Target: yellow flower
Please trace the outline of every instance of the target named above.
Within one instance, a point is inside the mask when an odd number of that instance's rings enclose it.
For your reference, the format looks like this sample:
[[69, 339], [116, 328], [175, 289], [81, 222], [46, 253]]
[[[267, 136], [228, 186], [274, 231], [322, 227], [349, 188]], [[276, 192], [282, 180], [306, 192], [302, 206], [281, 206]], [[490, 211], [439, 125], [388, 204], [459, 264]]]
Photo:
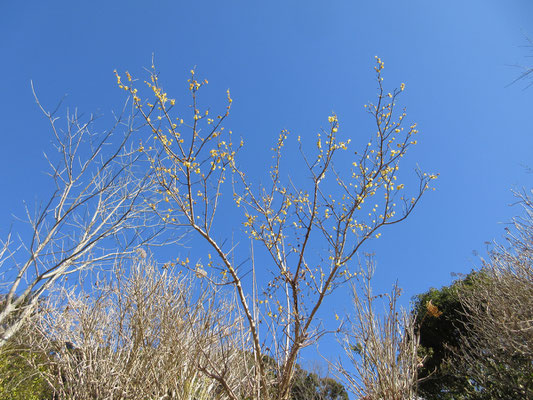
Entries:
[[198, 264], [196, 267], [196, 271], [195, 273], [198, 278], [203, 278], [207, 277], [207, 273], [203, 268], [202, 270], [201, 265]]

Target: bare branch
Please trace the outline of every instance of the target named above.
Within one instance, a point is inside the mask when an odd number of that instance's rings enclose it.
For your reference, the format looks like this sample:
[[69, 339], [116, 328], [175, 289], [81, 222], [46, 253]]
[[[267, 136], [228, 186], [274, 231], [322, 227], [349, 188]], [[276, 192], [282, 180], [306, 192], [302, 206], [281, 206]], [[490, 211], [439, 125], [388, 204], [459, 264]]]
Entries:
[[7, 293], [0, 309], [0, 346], [5, 344], [21, 327], [35, 309], [41, 295], [52, 287], [58, 280], [76, 272], [97, 266], [101, 268], [114, 263], [116, 259], [133, 252], [140, 246], [150, 245], [161, 230], [161, 221], [153, 216], [149, 203], [154, 193], [154, 183], [151, 178], [142, 168], [143, 155], [131, 149], [132, 123], [133, 115], [124, 121], [121, 115], [109, 131], [99, 134], [93, 132], [94, 117], [82, 120], [76, 112], [67, 114], [66, 122], [61, 126], [55, 112], [47, 112], [35, 95], [37, 104], [49, 122], [58, 154], [46, 158], [52, 168], [51, 177], [54, 182], [55, 190], [41, 208], [34, 211], [26, 207], [27, 222], [31, 230], [29, 234], [21, 233], [21, 243], [17, 251], [11, 249], [12, 241], [10, 236], [4, 243], [0, 259], [0, 271], [3, 281], [7, 283]]

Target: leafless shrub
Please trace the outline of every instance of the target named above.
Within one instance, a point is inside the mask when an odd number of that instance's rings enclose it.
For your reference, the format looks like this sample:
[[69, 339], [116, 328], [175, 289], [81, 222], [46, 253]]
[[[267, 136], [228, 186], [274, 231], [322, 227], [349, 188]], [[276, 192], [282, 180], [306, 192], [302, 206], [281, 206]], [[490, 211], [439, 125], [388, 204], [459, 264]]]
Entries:
[[507, 229], [506, 244], [495, 244], [482, 268], [474, 277], [471, 284], [459, 286], [460, 301], [463, 307], [467, 321], [465, 333], [461, 338], [461, 345], [457, 351], [461, 374], [469, 377], [472, 394], [489, 394], [495, 398], [529, 398], [533, 397], [533, 317], [533, 199], [524, 192], [517, 194], [520, 203], [524, 209], [524, 216], [513, 220], [512, 228]]
[[[368, 267], [363, 270], [359, 279], [360, 288], [353, 286], [354, 311], [355, 315], [347, 321], [347, 326], [344, 330], [342, 342], [346, 355], [350, 361], [352, 367], [344, 367], [341, 360], [334, 366], [347, 383], [347, 387], [358, 399], [373, 400], [411, 400], [417, 398], [417, 368], [420, 361], [417, 356], [417, 350], [419, 338], [414, 326], [415, 318], [413, 314], [402, 309], [398, 311], [397, 301], [400, 295], [400, 289], [395, 285], [390, 293], [374, 295], [371, 285], [371, 280], [374, 270], [374, 261], [369, 255], [366, 261]], [[377, 309], [377, 305], [384, 305], [384, 313]]]
[[46, 111], [35, 97], [36, 101], [50, 124], [57, 153], [48, 157], [54, 188], [52, 195], [34, 212], [29, 206], [26, 210], [29, 232], [21, 231], [16, 240], [11, 233], [5, 241], [0, 241], [0, 292], [3, 296], [0, 306], [0, 348], [18, 331], [36, 308], [40, 297], [60, 279], [96, 265], [100, 266], [111, 265], [114, 261], [151, 241], [158, 232], [160, 221], [150, 214], [147, 199], [151, 198], [153, 183], [145, 168], [138, 166], [144, 155], [131, 149], [131, 137], [135, 129], [133, 115], [129, 118], [118, 117], [110, 130], [103, 133], [93, 133], [94, 117], [82, 118], [77, 113], [67, 114], [64, 124], [51, 112]]
[[111, 281], [97, 281], [98, 287], [89, 292], [82, 289], [75, 293], [67, 289], [62, 290], [49, 301], [46, 308], [32, 326], [34, 332], [31, 347], [33, 351], [50, 354], [50, 364], [43, 374], [60, 399], [225, 399], [224, 390], [215, 377], [209, 377], [200, 371], [207, 368], [218, 373], [234, 395], [242, 399], [250, 389], [248, 375], [253, 374], [246, 353], [247, 339], [242, 330], [242, 321], [231, 299], [223, 296], [211, 287], [199, 285], [193, 278], [176, 275], [172, 269], [157, 270], [150, 260], [138, 258], [129, 271], [120, 267]]

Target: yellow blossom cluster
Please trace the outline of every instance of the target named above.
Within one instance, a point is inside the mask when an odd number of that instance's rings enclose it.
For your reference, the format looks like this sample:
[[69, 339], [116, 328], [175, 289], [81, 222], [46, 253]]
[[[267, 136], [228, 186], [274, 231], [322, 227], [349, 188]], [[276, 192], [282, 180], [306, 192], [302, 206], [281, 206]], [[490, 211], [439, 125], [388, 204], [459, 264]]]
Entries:
[[[199, 80], [194, 69], [190, 71], [188, 86], [192, 100], [191, 113], [187, 119], [185, 113], [178, 114], [175, 109], [176, 100], [169, 97], [162, 87], [154, 65], [152, 67], [150, 78], [144, 82], [150, 93], [143, 99], [130, 73], [126, 72], [128, 84], [124, 84], [119, 74], [115, 71], [118, 86], [129, 93], [138, 112], [153, 134], [154, 145], [148, 146], [140, 142], [138, 151], [145, 154], [165, 194], [164, 201], [174, 203], [174, 207], [166, 209], [161, 216], [165, 222], [175, 222], [174, 212], [184, 214], [189, 221], [194, 224], [203, 223], [204, 229], [209, 224], [216, 209], [216, 203], [211, 204], [208, 187], [219, 187], [225, 180], [226, 169], [235, 167], [234, 157], [239, 148], [234, 149], [231, 139], [231, 131], [225, 132], [222, 123], [228, 114], [233, 101], [228, 90], [227, 95], [227, 106], [225, 112], [212, 118], [208, 109], [201, 111], [197, 99], [198, 91], [208, 83], [207, 79]], [[202, 211], [196, 210], [199, 203], [203, 204]]]
[[[150, 132], [150, 143], [140, 143], [138, 150], [146, 156], [161, 188], [161, 202], [148, 205], [168, 223], [177, 223], [177, 215], [210, 243], [218, 255], [222, 280], [238, 281], [237, 271], [228, 260], [229, 256], [212, 239], [211, 230], [227, 176], [231, 176], [231, 187], [234, 203], [243, 216], [243, 230], [255, 241], [261, 242], [280, 272], [268, 283], [269, 291], [265, 300], [260, 301], [271, 318], [292, 318], [290, 306], [280, 304], [278, 300], [268, 301], [277, 289], [292, 287], [300, 297], [304, 289], [322, 295], [329, 293], [340, 283], [353, 278], [357, 274], [350, 270], [350, 261], [366, 240], [381, 238], [381, 227], [401, 221], [409, 214], [436, 175], [420, 173], [420, 190], [413, 196], [403, 195], [408, 189], [398, 176], [399, 164], [411, 146], [416, 145], [417, 124], [405, 124], [406, 110], [398, 112], [396, 106], [397, 97], [405, 88], [404, 84], [394, 91], [386, 91], [383, 87], [383, 61], [376, 56], [376, 70], [379, 89], [377, 102], [364, 105], [376, 124], [369, 141], [356, 152], [349, 151], [351, 138], [341, 139], [341, 125], [335, 112], [327, 117], [328, 129], [324, 129], [317, 135], [312, 157], [307, 158], [301, 138], [297, 139], [309, 177], [305, 184], [300, 185], [284, 175], [281, 168], [284, 148], [290, 133], [284, 129], [279, 135], [272, 150], [273, 156], [268, 185], [253, 186], [236, 162], [236, 156], [243, 143], [234, 146], [231, 132], [221, 125], [229, 114], [233, 100], [228, 89], [226, 94], [227, 104], [224, 112], [216, 116], [199, 105], [197, 94], [208, 81], [199, 79], [193, 68], [188, 84], [191, 103], [189, 109], [177, 111], [176, 100], [169, 97], [162, 87], [154, 68], [142, 92], [149, 92], [144, 101], [134, 79], [126, 71], [127, 85], [115, 71], [119, 88], [129, 93], [138, 112]], [[213, 260], [210, 255], [207, 267], [199, 263], [189, 268], [189, 259], [175, 263], [188, 268], [200, 278], [212, 277]], [[309, 265], [310, 246], [327, 250], [328, 257], [323, 256], [319, 262]], [[334, 168], [337, 159], [347, 160], [348, 168]]]

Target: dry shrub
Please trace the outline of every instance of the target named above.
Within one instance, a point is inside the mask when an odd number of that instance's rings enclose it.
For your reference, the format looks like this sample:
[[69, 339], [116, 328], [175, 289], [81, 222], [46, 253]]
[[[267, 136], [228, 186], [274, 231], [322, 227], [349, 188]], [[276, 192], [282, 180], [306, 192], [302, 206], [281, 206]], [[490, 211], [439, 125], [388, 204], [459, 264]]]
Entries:
[[152, 261], [139, 257], [128, 269], [118, 267], [111, 281], [100, 280], [91, 292], [81, 289], [76, 292], [61, 289], [53, 296], [35, 322], [32, 348], [50, 354], [50, 367], [44, 375], [60, 399], [224, 399], [224, 393], [215, 376], [207, 376], [202, 372], [207, 366], [218, 373], [238, 396], [244, 396], [249, 388], [248, 371], [244, 349], [248, 342], [241, 328], [241, 319], [231, 298], [193, 278], [180, 275], [169, 269], [158, 270]]
[[[358, 398], [368, 400], [408, 400], [417, 398], [417, 367], [420, 362], [417, 355], [419, 337], [414, 327], [415, 316], [402, 309], [398, 309], [397, 301], [400, 295], [400, 289], [395, 285], [390, 293], [374, 295], [371, 286], [371, 280], [374, 270], [374, 260], [369, 256], [366, 261], [368, 267], [362, 270], [359, 281], [359, 287], [353, 286], [353, 308], [356, 314], [349, 319], [343, 335], [342, 344], [352, 367], [344, 367], [340, 361], [334, 366], [347, 383], [347, 388]], [[383, 306], [384, 309], [381, 313], [377, 306]]]
[[533, 392], [533, 306], [533, 199], [525, 193], [518, 193], [519, 201], [525, 210], [523, 218], [514, 218], [511, 229], [507, 229], [506, 245], [496, 244], [471, 284], [459, 286], [460, 301], [468, 322], [465, 326], [466, 333], [461, 337], [461, 345], [456, 352], [460, 375], [469, 377], [470, 389], [473, 398], [485, 398], [490, 395], [494, 398], [532, 398]]

